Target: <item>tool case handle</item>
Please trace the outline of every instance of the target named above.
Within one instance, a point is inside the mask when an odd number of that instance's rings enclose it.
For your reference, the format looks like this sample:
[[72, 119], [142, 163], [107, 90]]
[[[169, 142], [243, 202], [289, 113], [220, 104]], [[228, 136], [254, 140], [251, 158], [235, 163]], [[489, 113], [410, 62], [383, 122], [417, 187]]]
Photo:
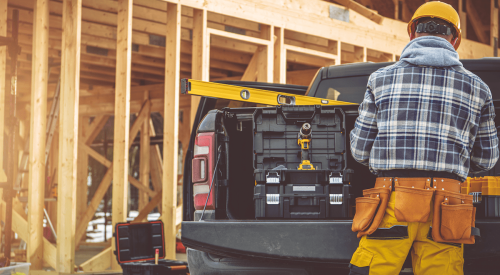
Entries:
[[[282, 115], [283, 119], [288, 122], [302, 122], [309, 121], [313, 120], [317, 113], [317, 110], [320, 110], [321, 107], [319, 105], [317, 106], [278, 106], [277, 108], [277, 112]], [[302, 116], [298, 117], [291, 117], [292, 112], [293, 113], [301, 113]], [[307, 114], [312, 114], [308, 117]]]

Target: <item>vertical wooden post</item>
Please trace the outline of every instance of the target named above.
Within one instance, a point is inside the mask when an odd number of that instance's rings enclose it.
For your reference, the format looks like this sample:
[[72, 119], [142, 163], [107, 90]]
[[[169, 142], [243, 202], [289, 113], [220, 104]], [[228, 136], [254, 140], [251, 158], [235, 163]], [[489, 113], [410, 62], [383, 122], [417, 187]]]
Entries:
[[[163, 157], [163, 189], [162, 218], [165, 228], [165, 236], [166, 258], [171, 259], [175, 259], [176, 212], [177, 202], [177, 185], [178, 151], [178, 121], [179, 99], [180, 59], [181, 4], [177, 4], [167, 3], [167, 18], [165, 80], [164, 128]], [[207, 11], [202, 11], [205, 16]]]
[[[88, 190], [88, 184], [87, 186], [88, 176], [88, 155], [86, 151], [79, 145], [78, 156], [78, 163], [77, 188], [77, 197], [76, 218], [78, 222], [86, 211], [88, 198], [87, 194]], [[82, 139], [88, 135], [89, 121], [89, 117], [85, 116], [81, 116], [79, 120], [79, 127], [80, 131], [79, 138], [79, 144]], [[78, 247], [80, 240], [77, 240], [75, 244]]]
[[[257, 81], [262, 82], [273, 82], [273, 75], [274, 67], [273, 63], [274, 59], [274, 43], [270, 43], [270, 46], [259, 46], [257, 51], [258, 55], [257, 72]], [[274, 26], [261, 25], [261, 38], [268, 40], [274, 41]]]
[[399, 16], [399, 0], [393, 0], [394, 8], [394, 18], [395, 20], [399, 20], [400, 19]]
[[64, 0], [63, 5], [62, 20], [64, 28], [62, 37], [61, 74], [60, 112], [59, 121], [59, 154], [58, 177], [58, 214], [57, 235], [58, 233], [57, 246], [57, 270], [61, 273], [74, 273], [75, 247], [77, 184], [78, 133], [79, 111], [80, 65], [81, 25], [82, 0]]
[[498, 40], [499, 26], [499, 13], [498, 0], [491, 0], [491, 6], [490, 27], [490, 43], [493, 48], [493, 56], [496, 57], [498, 56], [498, 50], [499, 44]]
[[[4, 140], [5, 106], [6, 84], [5, 80], [7, 53], [7, 47], [3, 46], [4, 47], [0, 47], [0, 155], [2, 156], [6, 153], [4, 150]], [[7, 20], [8, 16], [7, 1], [0, 1], [0, 36], [7, 36]], [[0, 157], [0, 182], [6, 182], [7, 180], [3, 164], [3, 158], [4, 157]]]
[[354, 62], [367, 62], [367, 58], [366, 47], [360, 47], [354, 46]]
[[[467, 37], [467, 20], [466, 7], [464, 1], [465, 0], [459, 0], [459, 9], [458, 11], [460, 19], [460, 26], [462, 35], [462, 39], [466, 39]], [[468, 0], [470, 1], [472, 0]]]
[[341, 55], [342, 49], [341, 45], [342, 43], [339, 39], [337, 42], [337, 56], [336, 65], [341, 65], [342, 63]]
[[31, 264], [31, 270], [42, 270], [43, 262], [43, 220], [45, 177], [45, 159], [47, 100], [48, 69], [49, 15], [49, 1], [45, 0], [37, 0], [34, 9], [34, 24], [33, 47], [32, 51], [33, 55], [32, 60], [33, 65], [32, 76], [31, 109], [29, 172], [28, 215], [28, 225], [29, 237], [28, 244], [27, 259]]
[[286, 51], [284, 47], [284, 28], [275, 27], [274, 32], [276, 36], [276, 40], [274, 44], [274, 83], [278, 83], [285, 84], [286, 82]]
[[[151, 117], [150, 112], [147, 114], [147, 118], [144, 122], [141, 129], [140, 138], [140, 158], [139, 162], [140, 168], [139, 167], [140, 173], [139, 178], [142, 184], [146, 186], [149, 190], [150, 174], [150, 134], [149, 130], [150, 118]], [[147, 205], [149, 201], [149, 195], [145, 192], [139, 191], [139, 211], [143, 209], [143, 207]], [[144, 91], [144, 101], [149, 100], [149, 91]]]
[[[193, 17], [192, 62], [191, 78], [196, 80], [209, 81], [209, 44], [207, 34], [207, 10], [202, 10], [194, 9]], [[193, 125], [196, 116], [198, 105], [200, 101], [200, 97], [196, 96], [191, 96], [191, 116], [190, 114], [191, 125]]]
[[[115, 100], [114, 139], [113, 148], [113, 163], [112, 220], [113, 227], [119, 222], [126, 221], [127, 213], [128, 191], [129, 142], [130, 114], [130, 95], [131, 73], [131, 53], [132, 31], [132, 18], [133, 0], [118, 0], [117, 42], [116, 59]], [[117, 270], [121, 269], [114, 256], [112, 257], [111, 270]], [[113, 243], [113, 251], [116, 245]], [[114, 242], [117, 240], [113, 238]]]

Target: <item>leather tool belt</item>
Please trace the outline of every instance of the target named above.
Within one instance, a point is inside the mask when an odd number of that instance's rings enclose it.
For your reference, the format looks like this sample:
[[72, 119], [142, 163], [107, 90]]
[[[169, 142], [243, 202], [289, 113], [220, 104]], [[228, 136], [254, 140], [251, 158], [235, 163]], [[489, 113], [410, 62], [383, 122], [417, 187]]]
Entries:
[[432, 231], [433, 241], [471, 244], [475, 243], [475, 236], [479, 236], [479, 229], [475, 228], [475, 208], [472, 203], [472, 195], [461, 194], [461, 182], [455, 179], [422, 177], [416, 178], [380, 177], [376, 179], [375, 188], [363, 190], [363, 197], [356, 198], [356, 213], [353, 219], [352, 231], [358, 232], [357, 236], [370, 235], [378, 228], [384, 216], [392, 192], [395, 192], [395, 202], [394, 211], [396, 218], [399, 222], [419, 222], [424, 223], [428, 221], [433, 208]]

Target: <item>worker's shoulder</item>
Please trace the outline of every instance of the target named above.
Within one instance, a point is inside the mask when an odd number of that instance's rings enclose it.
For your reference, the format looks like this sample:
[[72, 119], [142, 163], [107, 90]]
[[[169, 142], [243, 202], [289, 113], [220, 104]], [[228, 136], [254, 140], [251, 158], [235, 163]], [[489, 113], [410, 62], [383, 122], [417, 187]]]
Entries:
[[487, 84], [478, 76], [472, 72], [466, 69], [462, 66], [454, 66], [449, 69], [453, 70], [456, 74], [462, 75], [470, 80], [471, 84], [474, 85], [480, 86], [483, 89], [485, 89], [489, 91], [489, 88]]
[[412, 65], [408, 63], [403, 61], [398, 61], [391, 65], [384, 67], [380, 68], [374, 72], [370, 75], [370, 79], [369, 81], [373, 80], [378, 77], [384, 77], [385, 75], [394, 73], [397, 70], [401, 68], [409, 67]]

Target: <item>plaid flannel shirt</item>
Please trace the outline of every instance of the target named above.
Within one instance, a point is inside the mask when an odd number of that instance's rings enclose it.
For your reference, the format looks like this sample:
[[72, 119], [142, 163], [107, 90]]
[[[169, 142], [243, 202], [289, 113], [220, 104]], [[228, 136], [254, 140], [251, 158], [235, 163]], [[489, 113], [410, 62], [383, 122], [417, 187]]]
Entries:
[[358, 162], [369, 166], [371, 172], [375, 174], [380, 170], [409, 169], [450, 172], [465, 180], [469, 171], [476, 172], [492, 169], [499, 157], [497, 133], [494, 122], [495, 112], [489, 87], [478, 77], [461, 66], [439, 68], [416, 66], [404, 61], [400, 61], [392, 65], [378, 70], [370, 76], [364, 100], [359, 107], [359, 116], [350, 134], [352, 155]]

